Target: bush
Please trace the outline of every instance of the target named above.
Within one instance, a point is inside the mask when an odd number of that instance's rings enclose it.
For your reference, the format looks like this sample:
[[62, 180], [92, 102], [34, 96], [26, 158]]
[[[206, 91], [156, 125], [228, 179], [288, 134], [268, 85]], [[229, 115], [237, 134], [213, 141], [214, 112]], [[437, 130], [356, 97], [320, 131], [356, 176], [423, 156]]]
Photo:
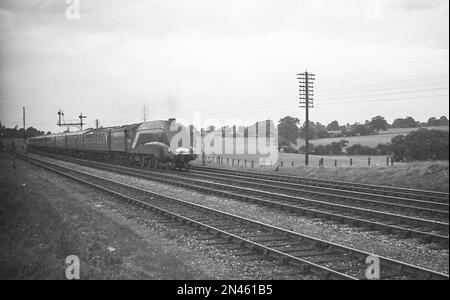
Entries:
[[[348, 143], [349, 142], [345, 140], [341, 140], [341, 141], [332, 143], [327, 145], [319, 145], [315, 146], [314, 144], [310, 144], [309, 150], [310, 154], [317, 155], [335, 155], [342, 154], [343, 150], [343, 149]], [[305, 153], [305, 146], [301, 146], [299, 150], [300, 153]]]
[[377, 153], [377, 152], [376, 148], [372, 148], [368, 146], [364, 146], [360, 144], [356, 144], [347, 148], [347, 153], [350, 155], [376, 155]]
[[[298, 153], [303, 153], [303, 155], [306, 151], [306, 147], [304, 145], [300, 147], [298, 151]], [[315, 145], [311, 143], [309, 145], [309, 153], [313, 153], [313, 149], [315, 148]]]
[[405, 160], [449, 160], [449, 133], [444, 131], [436, 130], [428, 130], [424, 129], [412, 132], [406, 136], [404, 140], [405, 152]]
[[412, 161], [417, 160], [421, 161], [428, 160], [449, 160], [449, 133], [441, 130], [432, 130], [422, 129], [410, 133], [406, 136], [397, 136], [392, 139], [392, 151], [394, 154], [394, 159], [400, 161]]
[[324, 155], [329, 154], [328, 151], [328, 147], [324, 145], [318, 145], [311, 149], [311, 154], [318, 155]]
[[298, 150], [290, 146], [284, 146], [282, 149], [281, 147], [282, 151], [282, 152], [287, 153], [298, 153]]
[[392, 152], [392, 145], [388, 144], [378, 144], [376, 148], [377, 155], [390, 155]]

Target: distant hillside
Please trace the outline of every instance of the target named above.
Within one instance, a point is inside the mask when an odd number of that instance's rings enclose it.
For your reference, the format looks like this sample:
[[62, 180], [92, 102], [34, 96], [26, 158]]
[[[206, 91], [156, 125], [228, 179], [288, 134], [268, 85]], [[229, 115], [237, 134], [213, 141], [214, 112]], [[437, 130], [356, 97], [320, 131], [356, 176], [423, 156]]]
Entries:
[[[422, 128], [392, 128], [385, 131], [380, 131], [379, 135], [361, 136], [349, 137], [327, 138], [310, 140], [310, 143], [317, 145], [325, 145], [330, 144], [333, 142], [337, 142], [343, 139], [349, 142], [347, 146], [351, 146], [355, 144], [360, 144], [366, 146], [375, 147], [381, 143], [390, 143], [392, 138], [399, 135], [406, 135], [411, 132]], [[438, 130], [449, 131], [449, 126], [438, 126], [434, 127], [423, 127], [429, 130], [433, 129]], [[305, 143], [304, 139], [298, 139], [298, 145], [299, 147], [304, 145]]]

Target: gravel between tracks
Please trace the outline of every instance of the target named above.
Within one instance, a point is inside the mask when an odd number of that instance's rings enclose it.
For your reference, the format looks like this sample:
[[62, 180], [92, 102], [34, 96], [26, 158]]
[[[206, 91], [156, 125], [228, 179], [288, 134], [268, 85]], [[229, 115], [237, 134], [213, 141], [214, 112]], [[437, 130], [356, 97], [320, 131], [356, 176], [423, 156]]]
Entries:
[[420, 243], [417, 239], [396, 239], [395, 237], [375, 232], [366, 232], [349, 226], [301, 216], [290, 216], [282, 212], [265, 207], [211, 195], [205, 195], [188, 189], [123, 175], [82, 166], [67, 162], [56, 161], [77, 170], [81, 170], [159, 193], [192, 202], [223, 211], [249, 218], [311, 236], [379, 255], [442, 272], [448, 273], [449, 269], [448, 257], [449, 250], [436, 249], [433, 245]]

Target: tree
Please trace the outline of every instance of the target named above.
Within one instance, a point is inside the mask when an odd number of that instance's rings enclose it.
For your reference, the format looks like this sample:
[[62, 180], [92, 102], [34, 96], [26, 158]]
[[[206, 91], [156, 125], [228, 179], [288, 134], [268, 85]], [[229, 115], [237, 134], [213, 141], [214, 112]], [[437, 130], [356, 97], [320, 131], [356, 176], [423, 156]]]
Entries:
[[349, 141], [343, 140], [342, 140], [338, 142], [333, 142], [329, 145], [327, 145], [328, 151], [330, 154], [334, 154], [334, 155], [338, 154], [342, 154], [343, 150], [343, 148], [347, 146], [348, 142]]
[[392, 139], [391, 144], [391, 149], [394, 155], [394, 159], [397, 161], [432, 160], [449, 160], [449, 133], [441, 130], [435, 130], [419, 129], [421, 130], [414, 131], [405, 136], [397, 136]]
[[362, 136], [371, 135], [373, 132], [373, 130], [371, 130], [370, 126], [365, 124], [361, 124], [356, 122], [354, 125], [353, 124], [350, 131], [354, 134], [352, 134], [348, 136], [353, 136], [357, 135]]
[[427, 123], [428, 126], [447, 126], [449, 125], [449, 121], [447, 117], [445, 116], [443, 116], [438, 119], [434, 117], [430, 118]]
[[289, 116], [279, 119], [278, 132], [279, 137], [284, 137], [284, 139], [290, 142], [295, 144], [297, 143], [297, 139], [299, 135], [299, 127], [300, 121], [298, 118], [294, 118]]
[[18, 129], [18, 128], [17, 124], [14, 128], [7, 128], [4, 126], [1, 127], [0, 135], [5, 138], [28, 138], [36, 136], [42, 135], [45, 133], [42, 131], [40, 131], [32, 127], [27, 128], [24, 132], [23, 128]]
[[414, 128], [418, 127], [419, 122], [415, 121], [414, 118], [410, 117], [406, 117], [405, 119], [399, 118], [394, 120], [393, 125], [392, 123], [392, 128]]
[[329, 134], [327, 128], [325, 126], [321, 125], [322, 126], [317, 126], [313, 129], [315, 130], [314, 135], [315, 138], [328, 138], [329, 136]]
[[[313, 143], [309, 143], [309, 153], [314, 154], [314, 150], [316, 146]], [[298, 153], [300, 153], [304, 154], [306, 151], [306, 147], [307, 146], [303, 145], [299, 148]]]
[[378, 135], [379, 133], [379, 131], [382, 130], [384, 131], [388, 129], [389, 124], [387, 122], [384, 117], [381, 116], [377, 116], [373, 118], [372, 119], [369, 123], [369, 127], [373, 130], [375, 130]]
[[348, 154], [351, 155], [376, 155], [377, 153], [376, 149], [368, 146], [364, 146], [360, 144], [354, 144], [346, 149]]
[[[309, 133], [308, 135], [310, 139], [327, 138], [329, 137], [329, 135], [327, 127], [321, 124], [320, 122], [316, 122], [310, 121], [309, 124]], [[306, 121], [300, 129], [300, 133], [299, 136], [303, 138], [306, 138]]]
[[327, 130], [330, 131], [337, 131], [341, 129], [339, 124], [337, 120], [333, 121], [327, 125]]
[[405, 159], [405, 147], [404, 142], [405, 136], [401, 135], [397, 136], [395, 136], [395, 137], [391, 139], [391, 150], [393, 154], [393, 157], [395, 161], [404, 161]]
[[412, 132], [405, 137], [405, 158], [408, 160], [449, 160], [449, 133], [444, 131], [438, 130], [430, 130], [423, 129]]
[[390, 144], [383, 144], [381, 143], [377, 145], [375, 149], [376, 149], [377, 155], [387, 155], [391, 154], [392, 148]]
[[438, 120], [434, 117], [432, 117], [428, 119], [427, 124], [429, 126], [439, 126], [438, 123], [439, 125], [439, 120]]
[[441, 116], [439, 120], [440, 124], [440, 126], [449, 126], [449, 121], [447, 117], [445, 116]]

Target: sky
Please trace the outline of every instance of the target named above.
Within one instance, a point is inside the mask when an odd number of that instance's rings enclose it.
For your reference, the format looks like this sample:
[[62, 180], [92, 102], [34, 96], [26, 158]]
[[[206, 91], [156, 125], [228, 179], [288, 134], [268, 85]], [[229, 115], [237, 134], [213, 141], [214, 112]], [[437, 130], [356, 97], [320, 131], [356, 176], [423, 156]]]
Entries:
[[[277, 120], [287, 115], [297, 117], [304, 123], [304, 109], [299, 108], [297, 74], [307, 70], [316, 74], [314, 90], [314, 106], [310, 113], [311, 120], [326, 124], [337, 119], [341, 124], [362, 122], [380, 114], [391, 123], [395, 118], [411, 116], [420, 121], [449, 114], [449, 0], [159, 0], [0, 0], [0, 122], [8, 126], [22, 125], [22, 106], [26, 107], [26, 125], [53, 132], [65, 130], [56, 126], [58, 109], [63, 109], [66, 121], [77, 118], [81, 111], [85, 115], [88, 127], [93, 127], [97, 118], [103, 126], [137, 123], [143, 121], [143, 106], [148, 108], [147, 120], [174, 118], [185, 124], [194, 122], [195, 126], [249, 125], [258, 120]], [[79, 3], [79, 19], [75, 17], [75, 3]]]

